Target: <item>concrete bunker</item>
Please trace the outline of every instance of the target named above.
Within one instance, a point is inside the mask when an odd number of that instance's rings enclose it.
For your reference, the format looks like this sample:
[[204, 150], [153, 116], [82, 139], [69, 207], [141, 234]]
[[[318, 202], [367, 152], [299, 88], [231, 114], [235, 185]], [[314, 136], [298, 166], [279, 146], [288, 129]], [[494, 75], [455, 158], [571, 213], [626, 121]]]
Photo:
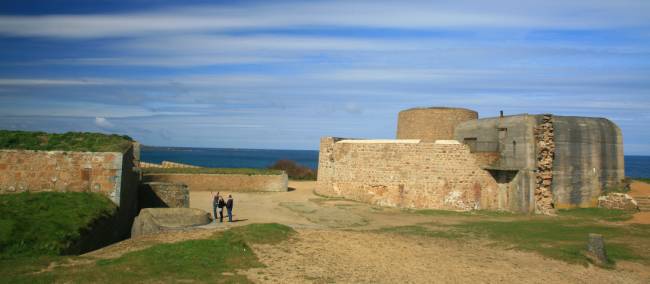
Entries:
[[[486, 209], [553, 214], [555, 208], [582, 207], [595, 207], [604, 188], [619, 186], [624, 177], [622, 135], [620, 130], [612, 121], [602, 118], [555, 116], [550, 114], [534, 115], [526, 114], [479, 119], [475, 112], [466, 109], [436, 108], [417, 108], [399, 112], [397, 140], [370, 140], [327, 137], [321, 139], [317, 191], [323, 195], [339, 196], [386, 206], [459, 210]], [[453, 129], [453, 136], [449, 138], [449, 129]]]

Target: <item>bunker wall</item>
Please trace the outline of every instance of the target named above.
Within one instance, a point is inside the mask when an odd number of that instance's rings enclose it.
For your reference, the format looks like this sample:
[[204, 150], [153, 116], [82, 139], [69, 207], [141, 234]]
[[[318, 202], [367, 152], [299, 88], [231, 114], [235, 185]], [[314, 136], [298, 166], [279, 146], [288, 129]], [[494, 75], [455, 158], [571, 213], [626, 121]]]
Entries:
[[143, 182], [154, 182], [181, 183], [187, 185], [190, 191], [224, 191], [247, 192], [258, 192], [262, 191], [275, 192], [288, 190], [288, 178], [286, 174], [270, 175], [256, 175], [234, 174], [154, 174], [152, 173], [143, 175]]
[[361, 142], [351, 143], [330, 137], [321, 139], [321, 148], [317, 192], [329, 196], [338, 196], [379, 205], [408, 208], [420, 208], [462, 210], [483, 209], [499, 209], [486, 207], [496, 205], [485, 201], [491, 198], [486, 194], [497, 194], [497, 185], [494, 179], [485, 171], [479, 168], [465, 145], [457, 144], [413, 143], [365, 143]]
[[559, 116], [554, 116], [555, 140], [556, 153], [553, 165], [553, 180], [552, 189], [555, 201], [556, 207], [561, 208], [580, 206], [581, 207], [595, 207], [602, 192], [607, 188], [619, 187], [625, 176], [624, 168], [623, 143], [622, 134], [620, 128], [610, 121], [603, 118], [594, 118]]

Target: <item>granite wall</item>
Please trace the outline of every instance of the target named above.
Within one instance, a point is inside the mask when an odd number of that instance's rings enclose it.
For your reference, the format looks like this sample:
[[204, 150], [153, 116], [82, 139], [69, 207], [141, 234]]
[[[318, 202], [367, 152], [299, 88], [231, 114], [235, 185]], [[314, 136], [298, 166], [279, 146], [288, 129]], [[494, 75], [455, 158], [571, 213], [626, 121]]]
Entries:
[[499, 190], [496, 182], [489, 173], [479, 168], [466, 146], [453, 141], [447, 141], [435, 143], [427, 143], [416, 140], [348, 140], [330, 137], [321, 139], [317, 188], [317, 193], [329, 196], [339, 196], [378, 205], [407, 208], [419, 208], [461, 210], [484, 209], [498, 209], [496, 199]]

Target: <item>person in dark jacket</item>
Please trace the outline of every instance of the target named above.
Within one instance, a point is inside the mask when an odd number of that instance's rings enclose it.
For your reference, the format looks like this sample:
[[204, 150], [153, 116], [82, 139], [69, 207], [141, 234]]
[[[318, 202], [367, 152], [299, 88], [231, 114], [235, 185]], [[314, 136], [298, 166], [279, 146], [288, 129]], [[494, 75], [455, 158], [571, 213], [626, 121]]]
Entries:
[[219, 215], [219, 222], [223, 222], [223, 209], [226, 205], [226, 204], [224, 200], [221, 196], [219, 196], [218, 205], [217, 203], [217, 208]]
[[215, 222], [217, 219], [217, 210], [219, 202], [219, 199], [223, 199], [220, 196], [220, 192], [217, 192], [217, 193], [215, 196], [214, 193], [212, 193], [213, 197], [213, 203], [212, 201], [213, 208], [213, 212]]
[[228, 199], [226, 202], [226, 206], [228, 213], [228, 222], [232, 222], [232, 211], [234, 203], [233, 199], [231, 195], [230, 196], [229, 194]]

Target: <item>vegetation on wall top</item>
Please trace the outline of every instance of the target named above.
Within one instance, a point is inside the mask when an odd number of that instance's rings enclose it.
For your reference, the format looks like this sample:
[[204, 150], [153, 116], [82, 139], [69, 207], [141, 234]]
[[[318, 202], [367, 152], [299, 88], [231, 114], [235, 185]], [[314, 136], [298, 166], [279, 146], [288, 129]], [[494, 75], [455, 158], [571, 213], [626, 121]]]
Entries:
[[279, 175], [283, 172], [279, 170], [266, 169], [244, 168], [142, 168], [142, 172], [146, 174], [232, 174], [255, 175]]
[[39, 132], [0, 130], [0, 149], [13, 149], [55, 151], [53, 150], [65, 151], [94, 152], [124, 152], [130, 147], [133, 141], [131, 137], [125, 135], [107, 134], [84, 132], [69, 132], [60, 134]]

